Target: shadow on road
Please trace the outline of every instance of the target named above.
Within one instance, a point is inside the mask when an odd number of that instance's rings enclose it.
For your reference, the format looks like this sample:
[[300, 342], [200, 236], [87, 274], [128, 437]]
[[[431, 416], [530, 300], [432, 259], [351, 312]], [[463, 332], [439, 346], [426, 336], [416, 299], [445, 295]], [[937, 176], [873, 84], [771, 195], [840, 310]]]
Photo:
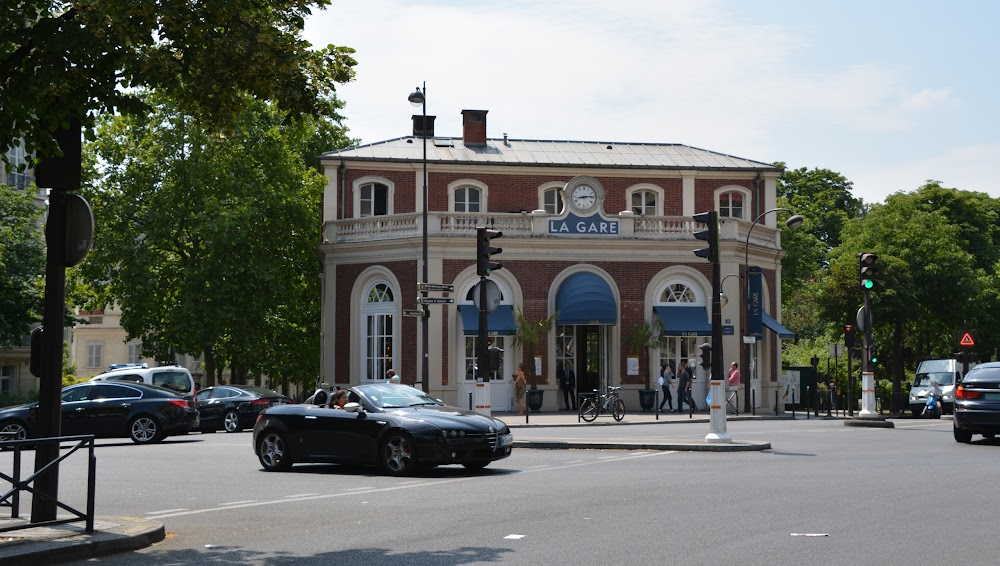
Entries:
[[454, 566], [476, 563], [503, 562], [515, 550], [506, 548], [462, 547], [451, 550], [408, 552], [392, 552], [388, 549], [372, 548], [337, 550], [336, 535], [332, 533], [329, 537], [318, 539], [314, 553], [305, 555], [280, 552], [271, 553], [246, 550], [240, 547], [207, 547], [203, 550], [185, 549], [181, 550], [157, 552], [154, 546], [152, 551], [144, 553], [144, 557], [162, 564], [233, 564], [302, 565], [323, 564], [354, 565], [391, 564], [395, 566], [424, 566], [431, 564], [438, 566]]

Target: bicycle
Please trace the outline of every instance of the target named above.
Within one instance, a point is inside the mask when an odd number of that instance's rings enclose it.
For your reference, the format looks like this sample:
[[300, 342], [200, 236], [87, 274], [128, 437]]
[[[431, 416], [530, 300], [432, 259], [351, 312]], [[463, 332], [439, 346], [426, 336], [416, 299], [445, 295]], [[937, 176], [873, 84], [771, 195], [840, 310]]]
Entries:
[[587, 422], [592, 422], [601, 414], [611, 414], [616, 421], [620, 421], [624, 418], [625, 412], [624, 402], [620, 398], [618, 392], [622, 387], [608, 387], [608, 393], [603, 395], [599, 394], [598, 390], [594, 390], [594, 395], [585, 397], [580, 405], [580, 417]]

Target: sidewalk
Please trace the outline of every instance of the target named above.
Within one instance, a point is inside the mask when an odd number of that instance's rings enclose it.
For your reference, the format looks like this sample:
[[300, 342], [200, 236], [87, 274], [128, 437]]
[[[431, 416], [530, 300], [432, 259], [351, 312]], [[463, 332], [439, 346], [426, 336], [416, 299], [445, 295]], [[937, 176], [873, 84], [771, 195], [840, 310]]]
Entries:
[[[130, 517], [95, 517], [93, 533], [86, 533], [83, 522], [44, 527], [36, 527], [0, 533], [0, 564], [14, 566], [26, 565], [39, 566], [78, 560], [85, 560], [106, 555], [140, 549], [165, 539], [164, 525], [160, 522]], [[0, 528], [30, 523], [28, 518], [12, 519], [0, 519]]]

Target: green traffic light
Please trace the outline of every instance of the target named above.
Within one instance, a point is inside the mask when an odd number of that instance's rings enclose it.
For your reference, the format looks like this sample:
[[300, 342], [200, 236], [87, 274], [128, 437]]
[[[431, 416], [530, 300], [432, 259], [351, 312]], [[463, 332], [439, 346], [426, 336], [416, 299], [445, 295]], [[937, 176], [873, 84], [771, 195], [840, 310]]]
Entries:
[[874, 285], [873, 281], [871, 280], [863, 280], [863, 285], [865, 289], [872, 289]]

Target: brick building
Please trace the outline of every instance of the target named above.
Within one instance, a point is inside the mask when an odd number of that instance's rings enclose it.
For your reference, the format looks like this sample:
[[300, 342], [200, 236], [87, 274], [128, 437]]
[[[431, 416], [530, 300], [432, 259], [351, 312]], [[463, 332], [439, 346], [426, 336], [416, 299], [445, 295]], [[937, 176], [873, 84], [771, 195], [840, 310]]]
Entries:
[[[421, 380], [421, 318], [403, 314], [415, 308], [423, 254], [423, 154], [426, 141], [428, 283], [452, 284], [454, 304], [429, 305], [429, 392], [449, 403], [466, 406], [474, 389], [478, 311], [473, 303], [473, 290], [479, 279], [476, 268], [476, 226], [487, 226], [504, 233], [497, 243], [503, 268], [490, 274], [500, 290], [500, 306], [489, 316], [489, 339], [502, 349], [502, 368], [490, 384], [492, 410], [511, 409], [512, 376], [520, 362], [533, 363], [539, 372], [538, 387], [545, 391], [542, 411], [563, 408], [555, 374], [563, 368], [574, 368], [579, 392], [620, 384], [629, 410], [637, 410], [645, 381], [625, 343], [638, 324], [659, 320], [667, 336], [666, 346], [641, 353], [645, 372], [657, 372], [661, 362], [695, 361], [698, 346], [711, 336], [711, 265], [691, 252], [705, 244], [692, 235], [705, 227], [690, 217], [705, 210], [719, 210], [722, 275], [742, 274], [746, 254], [750, 265], [762, 267], [762, 278], [751, 277], [754, 297], [761, 297], [763, 330], [749, 329], [760, 338], [750, 346], [750, 376], [758, 407], [772, 407], [780, 370], [780, 339], [790, 335], [780, 324], [780, 235], [775, 214], [758, 215], [775, 208], [777, 168], [768, 164], [676, 144], [523, 140], [487, 137], [486, 110], [464, 110], [462, 138], [435, 136], [432, 117], [414, 116], [414, 135], [323, 154], [322, 162], [327, 179], [323, 215], [322, 380], [344, 386], [385, 379], [385, 371], [394, 367], [408, 383]], [[731, 299], [722, 311], [726, 365], [744, 354], [741, 277], [726, 279], [723, 290]], [[542, 341], [533, 360], [513, 345], [514, 309], [521, 309], [530, 321], [555, 316], [555, 326]], [[708, 371], [696, 367], [694, 399], [703, 406]]]

